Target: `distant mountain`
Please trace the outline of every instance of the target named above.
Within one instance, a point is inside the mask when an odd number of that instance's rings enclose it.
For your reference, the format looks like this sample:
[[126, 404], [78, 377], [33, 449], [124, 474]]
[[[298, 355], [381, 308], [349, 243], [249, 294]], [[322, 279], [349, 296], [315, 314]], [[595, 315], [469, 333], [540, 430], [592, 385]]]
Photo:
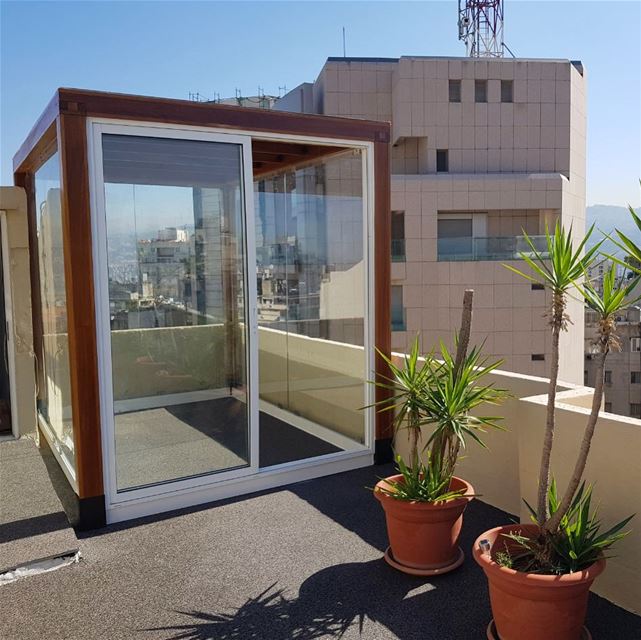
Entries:
[[[602, 234], [609, 234], [616, 238], [615, 229], [619, 230], [636, 242], [641, 244], [641, 233], [635, 224], [627, 208], [622, 206], [606, 205], [591, 205], [586, 208], [587, 215], [586, 228], [595, 223], [595, 231], [590, 241], [591, 246], [602, 238]], [[602, 247], [602, 251], [606, 253], [616, 253], [620, 250], [610, 241], [606, 240]], [[641, 214], [641, 209], [636, 209], [637, 214]]]

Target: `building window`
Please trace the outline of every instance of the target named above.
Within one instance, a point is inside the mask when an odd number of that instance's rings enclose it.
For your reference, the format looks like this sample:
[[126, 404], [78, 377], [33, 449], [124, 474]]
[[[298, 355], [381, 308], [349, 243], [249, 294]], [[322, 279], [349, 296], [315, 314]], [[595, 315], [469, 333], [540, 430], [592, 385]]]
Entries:
[[544, 285], [539, 283], [532, 283], [531, 286], [531, 290], [544, 290]]
[[461, 101], [461, 80], [449, 80], [449, 102], [460, 103]]
[[612, 384], [612, 371], [608, 370], [606, 370], [604, 376], [604, 380], [605, 384]]
[[641, 371], [631, 371], [631, 384], [640, 384], [641, 382]]
[[605, 402], [605, 406], [604, 410], [609, 413], [613, 412], [612, 411], [612, 403], [610, 402]]
[[441, 150], [436, 150], [436, 168], [437, 172], [449, 172], [448, 151], [446, 150]]
[[630, 348], [631, 352], [641, 352], [641, 337], [632, 337], [634, 338], [630, 338]]
[[475, 102], [480, 103], [487, 103], [487, 80], [475, 80]]
[[392, 331], [404, 331], [406, 327], [405, 320], [405, 310], [403, 304], [403, 289], [402, 285], [391, 285], [391, 317]]
[[391, 248], [392, 262], [404, 262], [406, 258], [405, 251], [405, 236], [404, 215], [404, 211], [392, 211]]
[[584, 385], [587, 386], [588, 384], [588, 370], [584, 370]]
[[513, 103], [513, 80], [501, 80], [501, 102], [506, 103]]
[[630, 403], [630, 416], [633, 417], [637, 418], [641, 418], [641, 403]]
[[544, 361], [545, 359], [545, 354], [539, 354], [541, 353], [537, 354], [532, 354], [531, 356], [531, 360], [534, 361]]
[[437, 248], [439, 261], [468, 260], [473, 260], [473, 224], [471, 215], [464, 217], [443, 217], [439, 216], [437, 219]]

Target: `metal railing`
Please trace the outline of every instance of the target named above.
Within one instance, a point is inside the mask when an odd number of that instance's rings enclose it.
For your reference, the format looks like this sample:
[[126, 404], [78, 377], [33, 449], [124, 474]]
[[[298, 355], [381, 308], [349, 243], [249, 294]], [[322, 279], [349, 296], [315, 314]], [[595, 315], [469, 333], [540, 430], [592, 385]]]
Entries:
[[[521, 260], [521, 254], [534, 255], [531, 248], [524, 236], [496, 237], [489, 237], [439, 238], [437, 242], [438, 261], [481, 261], [504, 260]], [[536, 249], [544, 258], [548, 257], [546, 237], [542, 235], [528, 236]]]

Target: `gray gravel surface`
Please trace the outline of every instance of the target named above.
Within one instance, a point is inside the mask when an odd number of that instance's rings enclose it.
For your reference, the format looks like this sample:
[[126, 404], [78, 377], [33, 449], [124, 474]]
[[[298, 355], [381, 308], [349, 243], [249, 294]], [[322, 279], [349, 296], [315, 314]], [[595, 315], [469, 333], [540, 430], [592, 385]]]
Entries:
[[[511, 521], [508, 515], [476, 500], [467, 509], [461, 544], [468, 556], [462, 567], [451, 574], [428, 580], [404, 575], [387, 566], [381, 557], [387, 540], [382, 510], [366, 487], [372, 487], [377, 477], [391, 472], [387, 467], [372, 467], [295, 485], [274, 491], [112, 527], [86, 535], [80, 540], [84, 560], [78, 565], [1, 587], [0, 637], [7, 640], [64, 639], [312, 640], [316, 638], [432, 640], [482, 640], [490, 615], [485, 578], [468, 553], [474, 539], [482, 530]], [[593, 595], [588, 622], [595, 640], [641, 638], [641, 619]]]

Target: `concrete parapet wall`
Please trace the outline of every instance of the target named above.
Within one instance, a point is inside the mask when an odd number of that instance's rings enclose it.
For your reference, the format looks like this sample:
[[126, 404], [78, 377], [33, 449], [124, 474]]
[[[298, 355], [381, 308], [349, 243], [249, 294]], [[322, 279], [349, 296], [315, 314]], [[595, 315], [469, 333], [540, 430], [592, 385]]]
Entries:
[[4, 243], [9, 255], [3, 256], [6, 269], [4, 276], [9, 300], [5, 300], [10, 328], [12, 332], [9, 345], [8, 362], [13, 378], [11, 383], [14, 396], [12, 422], [14, 433], [18, 437], [34, 431], [36, 427], [35, 386], [31, 292], [26, 194], [21, 187], [0, 187], [0, 208], [4, 220], [2, 231], [7, 233]]

